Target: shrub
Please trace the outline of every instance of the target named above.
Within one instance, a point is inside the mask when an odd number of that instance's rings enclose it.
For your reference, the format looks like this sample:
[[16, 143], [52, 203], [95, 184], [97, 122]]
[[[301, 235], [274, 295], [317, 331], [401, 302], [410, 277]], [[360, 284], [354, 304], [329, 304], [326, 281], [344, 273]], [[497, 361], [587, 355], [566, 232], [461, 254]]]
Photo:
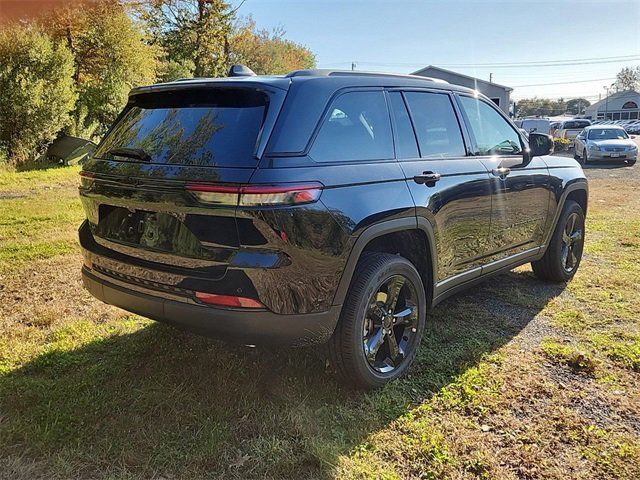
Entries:
[[562, 138], [554, 138], [554, 152], [557, 152], [566, 151], [571, 143], [572, 143], [571, 140], [566, 139]]
[[56, 134], [69, 122], [69, 112], [73, 109], [76, 98], [72, 79], [73, 67], [73, 58], [68, 49], [62, 45], [55, 45], [48, 36], [32, 26], [4, 26], [0, 32], [0, 150], [5, 150], [10, 164], [16, 165], [34, 159], [43, 146], [55, 138]]

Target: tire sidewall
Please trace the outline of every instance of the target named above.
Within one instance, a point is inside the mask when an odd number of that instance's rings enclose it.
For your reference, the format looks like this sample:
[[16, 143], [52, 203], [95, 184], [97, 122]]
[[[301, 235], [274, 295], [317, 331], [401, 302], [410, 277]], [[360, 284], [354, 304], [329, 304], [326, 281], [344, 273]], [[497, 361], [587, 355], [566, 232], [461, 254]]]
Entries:
[[[579, 204], [573, 201], [569, 201], [564, 209], [557, 225], [556, 232], [554, 232], [552, 250], [553, 255], [554, 267], [560, 275], [565, 281], [569, 281], [576, 273], [580, 265], [584, 248], [585, 232], [585, 220], [584, 213]], [[580, 223], [582, 231], [582, 248], [576, 264], [571, 272], [566, 271], [562, 262], [562, 235], [566, 227], [568, 218], [573, 213], [577, 213]]]
[[[350, 299], [351, 295], [348, 295], [347, 300], [356, 301], [357, 305], [355, 318], [351, 319], [351, 328], [354, 330], [350, 336], [352, 341], [348, 347], [353, 351], [357, 360], [355, 366], [358, 370], [358, 376], [367, 379], [367, 383], [380, 386], [405, 374], [415, 358], [426, 324], [426, 310], [427, 306], [425, 290], [421, 278], [413, 265], [407, 260], [397, 255], [394, 260], [384, 264], [381, 268], [377, 268], [367, 280], [368, 282], [358, 299]], [[417, 294], [418, 318], [418, 326], [412, 342], [409, 354], [400, 367], [388, 373], [380, 373], [371, 368], [365, 355], [362, 340], [362, 333], [364, 329], [365, 315], [369, 305], [369, 301], [383, 283], [391, 277], [399, 274], [403, 276], [414, 285]]]

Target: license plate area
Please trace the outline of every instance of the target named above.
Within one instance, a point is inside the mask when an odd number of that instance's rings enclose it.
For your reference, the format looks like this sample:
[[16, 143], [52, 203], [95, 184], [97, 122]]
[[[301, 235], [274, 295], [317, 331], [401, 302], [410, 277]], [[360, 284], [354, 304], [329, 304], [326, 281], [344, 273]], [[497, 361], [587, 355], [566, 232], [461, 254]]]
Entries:
[[617, 158], [621, 156], [621, 154], [619, 153], [610, 153], [610, 157], [613, 158]]
[[131, 210], [126, 208], [107, 205], [100, 205], [99, 220], [95, 233], [100, 237], [110, 241], [151, 250], [193, 257], [203, 257], [202, 245], [198, 239], [184, 224], [177, 216], [166, 213], [137, 210]]

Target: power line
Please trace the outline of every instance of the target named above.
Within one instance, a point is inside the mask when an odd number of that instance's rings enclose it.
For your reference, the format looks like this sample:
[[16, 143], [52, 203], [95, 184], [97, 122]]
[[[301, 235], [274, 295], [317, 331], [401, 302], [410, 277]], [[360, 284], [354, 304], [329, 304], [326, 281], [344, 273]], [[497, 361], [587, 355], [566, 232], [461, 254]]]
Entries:
[[569, 81], [560, 82], [544, 83], [537, 84], [517, 85], [513, 86], [513, 88], [517, 88], [530, 87], [539, 86], [562, 85], [569, 84], [586, 83], [598, 81], [607, 81], [616, 80], [616, 76], [611, 78], [605, 78], [585, 80]]
[[[465, 63], [451, 64], [437, 64], [434, 66], [445, 67], [470, 68], [520, 68], [549, 67], [570, 66], [600, 64], [611, 63], [622, 63], [636, 60], [640, 60], [640, 55], [633, 55], [602, 57], [597, 57], [582, 59], [553, 60], [549, 61], [521, 62], [512, 62], [464, 64]], [[357, 61], [357, 64], [377, 66], [388, 66], [392, 67], [397, 66], [413, 67], [425, 64], [424, 63], [390, 62]], [[325, 66], [332, 65], [348, 64], [352, 62], [333, 62], [329, 63], [324, 63]]]

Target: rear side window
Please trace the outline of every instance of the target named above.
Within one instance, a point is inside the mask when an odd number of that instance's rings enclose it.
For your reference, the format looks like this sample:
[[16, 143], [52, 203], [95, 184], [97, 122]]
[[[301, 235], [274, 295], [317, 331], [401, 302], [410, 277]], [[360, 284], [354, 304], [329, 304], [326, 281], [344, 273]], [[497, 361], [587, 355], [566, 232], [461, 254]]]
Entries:
[[392, 113], [395, 122], [396, 140], [396, 158], [401, 159], [419, 158], [419, 154], [416, 139], [409, 115], [404, 101], [400, 92], [390, 92], [389, 96], [391, 105]]
[[422, 158], [441, 158], [465, 156], [465, 149], [459, 125], [452, 105], [448, 95], [444, 94], [420, 92], [406, 92], [405, 96], [413, 120]]
[[393, 147], [389, 114], [383, 92], [379, 91], [347, 92], [336, 98], [330, 108], [329, 113], [324, 119], [310, 152], [310, 156], [316, 161], [321, 162], [369, 160], [393, 159]]
[[120, 155], [109, 153], [116, 149], [133, 149], [144, 152], [151, 163], [208, 166], [228, 166], [239, 167], [256, 166], [257, 160], [254, 155], [258, 138], [269, 104], [267, 95], [254, 89], [209, 88], [135, 95], [117, 123], [97, 149], [95, 157], [120, 159]]
[[484, 102], [477, 99], [465, 96], [461, 96], [460, 98], [463, 109], [468, 119], [473, 134], [475, 138], [479, 155], [513, 155], [522, 153], [520, 138], [518, 134], [511, 126], [495, 109]]

